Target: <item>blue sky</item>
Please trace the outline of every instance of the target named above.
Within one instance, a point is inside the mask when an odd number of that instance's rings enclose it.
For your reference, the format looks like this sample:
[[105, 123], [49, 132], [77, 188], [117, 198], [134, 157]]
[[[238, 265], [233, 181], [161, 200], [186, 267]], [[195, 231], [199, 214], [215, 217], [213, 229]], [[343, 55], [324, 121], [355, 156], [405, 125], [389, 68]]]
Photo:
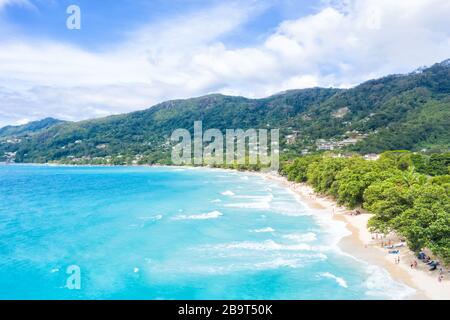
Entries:
[[[3, 13], [4, 21], [15, 27], [17, 33], [13, 36], [46, 38], [75, 44], [93, 50], [100, 50], [125, 39], [129, 33], [143, 25], [151, 23], [158, 23], [171, 18], [187, 15], [219, 5], [225, 1], [201, 0], [82, 0], [76, 1], [72, 0], [29, 0], [26, 6], [20, 0], [16, 4], [12, 2]], [[219, 38], [224, 44], [235, 47], [245, 45], [253, 44], [272, 31], [284, 20], [293, 19], [312, 13], [320, 6], [320, 1], [303, 0], [295, 1], [290, 0], [256, 1], [248, 1], [242, 0], [239, 5], [246, 6], [253, 6], [254, 10], [248, 20], [232, 32]], [[73, 4], [78, 5], [82, 10], [82, 29], [77, 32], [73, 32], [65, 27], [67, 17], [66, 8]]]
[[[166, 100], [192, 97], [212, 93], [219, 93], [259, 98], [286, 90], [319, 86], [328, 87], [350, 87], [370, 79], [393, 73], [405, 73], [424, 65], [430, 65], [450, 57], [450, 2], [446, 0], [249, 0], [238, 1], [170, 0], [0, 0], [0, 125], [19, 124], [49, 116], [74, 121], [143, 109]], [[66, 29], [67, 6], [77, 4], [81, 10], [81, 30]]]

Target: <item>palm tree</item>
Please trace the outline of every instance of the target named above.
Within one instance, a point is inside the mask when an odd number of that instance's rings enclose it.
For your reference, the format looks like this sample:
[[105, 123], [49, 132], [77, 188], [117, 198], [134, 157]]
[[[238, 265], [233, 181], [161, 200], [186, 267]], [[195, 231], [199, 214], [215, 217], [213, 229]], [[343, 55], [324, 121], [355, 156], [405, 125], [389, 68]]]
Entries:
[[402, 175], [402, 180], [405, 185], [409, 187], [413, 185], [422, 185], [426, 183], [427, 178], [423, 175], [420, 174], [416, 172], [414, 166], [411, 166], [408, 171], [404, 171]]

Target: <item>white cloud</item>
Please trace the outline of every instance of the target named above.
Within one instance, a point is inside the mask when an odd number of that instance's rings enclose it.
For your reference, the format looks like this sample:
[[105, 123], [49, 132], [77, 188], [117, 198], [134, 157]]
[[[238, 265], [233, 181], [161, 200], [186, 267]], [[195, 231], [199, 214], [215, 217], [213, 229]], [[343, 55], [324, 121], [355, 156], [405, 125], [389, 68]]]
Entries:
[[30, 1], [26, 0], [0, 0], [0, 10], [1, 10], [7, 6], [18, 5], [16, 6], [21, 6], [27, 8], [35, 8], [35, 7]]
[[141, 109], [168, 99], [196, 96], [213, 92], [261, 97], [288, 89], [324, 86], [346, 87], [373, 78], [392, 73], [407, 72], [421, 65], [428, 65], [450, 57], [450, 3], [446, 0], [340, 0], [327, 1], [315, 14], [282, 23], [257, 46], [230, 48], [220, 41], [221, 37], [236, 30], [251, 18], [254, 7], [243, 8], [231, 3], [186, 16], [147, 26], [130, 33], [127, 40], [106, 52], [91, 52], [67, 44], [25, 39], [0, 43], [0, 125], [15, 122], [25, 118], [35, 119], [50, 116], [73, 120]]

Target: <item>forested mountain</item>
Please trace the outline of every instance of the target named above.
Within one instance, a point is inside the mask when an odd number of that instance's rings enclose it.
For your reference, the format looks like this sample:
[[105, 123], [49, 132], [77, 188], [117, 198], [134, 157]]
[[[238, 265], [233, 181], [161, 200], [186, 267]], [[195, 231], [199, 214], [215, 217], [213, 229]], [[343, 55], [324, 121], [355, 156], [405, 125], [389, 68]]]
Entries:
[[[223, 130], [229, 128], [281, 128], [282, 146], [285, 153], [296, 153], [305, 149], [312, 151], [318, 149], [340, 148], [367, 153], [396, 149], [419, 150], [423, 149], [448, 150], [450, 145], [450, 60], [425, 69], [404, 75], [393, 75], [370, 81], [350, 89], [317, 88], [284, 92], [264, 99], [251, 99], [219, 95], [210, 95], [198, 98], [165, 102], [143, 111], [80, 122], [59, 123], [46, 127], [36, 134], [26, 136], [18, 143], [1, 143], [0, 155], [6, 152], [15, 154], [15, 162], [33, 162], [64, 161], [83, 158], [88, 162], [103, 163], [105, 157], [112, 158], [113, 163], [129, 163], [137, 160], [141, 163], [163, 162], [168, 159], [170, 150], [169, 137], [174, 130], [180, 128], [192, 130], [194, 121], [203, 121], [204, 129], [215, 128]], [[290, 144], [286, 144], [286, 136], [291, 136]], [[12, 132], [4, 128], [0, 132]]]
[[0, 129], [0, 137], [19, 137], [32, 134], [38, 133], [43, 130], [64, 122], [64, 121], [59, 120], [52, 118], [45, 118], [45, 119], [28, 123], [23, 125], [13, 126], [7, 126]]

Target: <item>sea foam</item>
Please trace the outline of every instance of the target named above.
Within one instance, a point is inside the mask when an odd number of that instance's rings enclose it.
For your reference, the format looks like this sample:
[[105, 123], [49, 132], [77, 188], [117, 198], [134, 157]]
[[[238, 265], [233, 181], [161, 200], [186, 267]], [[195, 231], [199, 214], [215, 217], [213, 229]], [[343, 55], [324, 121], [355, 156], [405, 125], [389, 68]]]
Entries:
[[233, 199], [247, 200], [249, 202], [236, 202], [225, 204], [225, 207], [233, 208], [252, 209], [259, 209], [266, 210], [270, 209], [272, 200], [273, 200], [273, 194], [269, 194], [269, 195], [262, 196], [258, 196], [240, 195], [233, 196]]
[[302, 233], [288, 234], [283, 236], [283, 238], [297, 242], [312, 242], [317, 240], [317, 237], [315, 233], [309, 232], [308, 233], [300, 234]]
[[154, 215], [156, 216], [141, 217], [137, 218], [140, 220], [149, 221], [157, 221], [162, 219], [163, 217], [163, 215]]
[[229, 190], [226, 191], [221, 193], [222, 195], [227, 196], [234, 196], [235, 194], [235, 193]]
[[246, 250], [267, 251], [310, 251], [314, 249], [310, 245], [302, 243], [292, 245], [288, 244], [281, 244], [276, 242], [272, 240], [264, 240], [266, 241], [259, 242], [245, 241], [219, 245], [215, 248], [222, 249], [242, 249]]
[[412, 288], [400, 282], [393, 280], [392, 278], [386, 270], [377, 266], [369, 265], [366, 270], [369, 276], [365, 282], [365, 286], [367, 287], [366, 295], [373, 297], [387, 297], [391, 299], [403, 299], [414, 294], [416, 291]]
[[324, 272], [326, 273], [320, 273], [319, 276], [325, 278], [327, 278], [335, 280], [338, 285], [344, 288], [348, 288], [347, 282], [342, 278], [335, 275], [329, 272]]
[[174, 217], [173, 220], [203, 220], [214, 219], [218, 218], [223, 215], [221, 212], [217, 211], [213, 211], [211, 212], [202, 214], [194, 215], [179, 215]]
[[273, 228], [269, 227], [265, 228], [259, 229], [250, 230], [250, 232], [257, 233], [271, 233], [276, 231]]
[[[167, 299], [304, 299], [403, 298], [413, 291], [377, 269], [364, 272], [367, 264], [350, 259], [331, 249], [346, 232], [344, 223], [333, 221], [331, 212], [314, 210], [301, 203], [297, 203], [293, 195], [280, 185], [249, 175], [249, 180], [240, 180], [241, 173], [230, 174], [224, 170], [219, 172], [228, 179], [218, 179], [213, 170], [199, 169], [179, 173], [170, 168], [56, 167], [0, 166], [0, 176], [7, 182], [0, 185], [0, 192], [6, 201], [0, 201], [0, 211], [8, 212], [8, 228], [0, 228], [0, 238], [4, 241], [6, 255], [0, 256], [0, 279], [7, 279], [13, 274], [21, 274], [15, 279], [16, 285], [0, 293], [0, 299], [23, 298], [41, 299], [50, 296], [57, 296], [62, 299], [73, 299], [73, 294], [54, 286], [42, 286], [42, 277], [35, 270], [44, 270], [52, 282], [59, 279], [67, 262], [67, 248], [72, 249], [77, 242], [77, 264], [83, 266], [84, 273], [93, 275], [89, 290], [81, 290], [77, 296], [81, 299], [107, 299], [112, 296], [129, 296], [138, 299], [157, 299], [162, 296]], [[229, 208], [223, 206], [235, 203], [249, 203], [254, 207], [265, 207], [269, 210]], [[29, 191], [52, 190], [52, 201], [48, 201], [45, 193]], [[96, 249], [100, 243], [106, 243], [109, 254]], [[127, 227], [134, 222], [133, 227], [148, 226], [150, 230], [137, 230]], [[326, 291], [330, 285], [339, 289], [346, 285], [351, 289]], [[73, 233], [73, 224], [79, 225], [84, 232]], [[23, 232], [36, 229], [31, 240]], [[30, 214], [23, 214], [24, 207], [19, 203], [26, 203]], [[82, 187], [74, 190], [68, 179]], [[44, 211], [47, 219], [36, 220]], [[109, 183], [97, 187], [106, 177]], [[195, 272], [195, 278], [185, 276], [190, 272]], [[22, 250], [16, 250], [18, 237]], [[198, 292], [198, 282], [205, 289]], [[221, 199], [220, 203], [210, 203], [215, 199]], [[247, 290], [250, 282], [253, 290]], [[268, 232], [255, 233], [249, 230]], [[277, 284], [268, 287], [267, 283]]]

